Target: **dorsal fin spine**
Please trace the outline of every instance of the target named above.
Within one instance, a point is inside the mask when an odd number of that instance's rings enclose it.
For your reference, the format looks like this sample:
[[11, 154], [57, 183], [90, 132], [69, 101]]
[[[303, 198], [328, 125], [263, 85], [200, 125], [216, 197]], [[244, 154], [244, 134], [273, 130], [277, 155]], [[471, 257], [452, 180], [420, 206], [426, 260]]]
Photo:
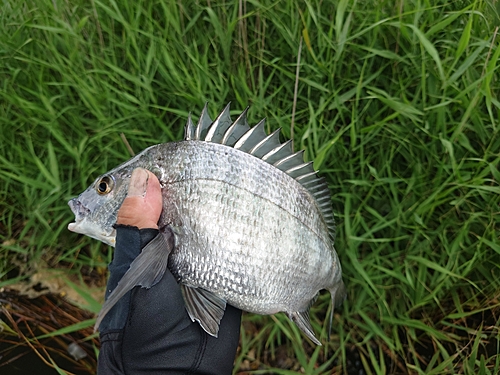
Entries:
[[317, 171], [312, 171], [314, 172], [311, 172], [296, 178], [297, 181], [302, 181], [300, 180], [305, 179], [309, 177], [314, 176], [317, 174]]
[[208, 103], [206, 103], [203, 109], [201, 114], [197, 125], [194, 139], [198, 140], [202, 140], [205, 136], [205, 132], [206, 130], [212, 123], [213, 122], [208, 113]]
[[271, 158], [278, 153], [284, 149], [288, 147], [289, 147], [291, 151], [291, 140], [287, 140], [282, 144], [278, 146], [262, 157], [262, 160], [267, 161], [267, 162], [272, 164], [270, 160], [272, 160]]
[[[321, 185], [317, 185], [317, 181], [313, 179], [312, 180], [302, 181], [301, 182], [300, 178], [306, 176], [306, 174], [305, 174], [295, 178], [300, 180], [297, 181], [300, 181], [302, 185], [311, 191], [318, 189], [322, 186]], [[310, 176], [316, 174], [317, 172], [313, 170], [313, 172], [309, 172], [308, 171], [307, 176]], [[313, 185], [314, 186], [309, 187], [309, 185]]]
[[313, 162], [311, 161], [309, 162], [307, 162], [291, 168], [285, 171], [287, 173], [289, 173], [294, 172], [298, 170], [308, 168], [306, 167], [312, 166]]
[[[262, 121], [255, 126], [251, 128], [238, 140], [234, 146], [235, 149], [242, 149], [250, 144], [250, 142], [255, 141], [254, 137], [261, 129], [263, 132], [263, 128], [265, 123]], [[253, 145], [253, 143], [250, 147], [250, 149]]]
[[[263, 140], [258, 143], [251, 149], [249, 153], [253, 155], [254, 155], [263, 148], [267, 146], [268, 145], [276, 147], [278, 145], [273, 145], [269, 143], [271, 143], [273, 139], [278, 138], [277, 141], [279, 146], [279, 133], [281, 129], [279, 128], [267, 136]], [[265, 119], [261, 120], [265, 122]], [[267, 152], [263, 153], [266, 154]]]
[[189, 113], [187, 122], [185, 126], [184, 136], [184, 140], [192, 140], [194, 137], [195, 133], [195, 129], [194, 125], [192, 121], [191, 113]]
[[303, 160], [303, 158], [304, 150], [300, 150], [295, 153], [291, 155], [285, 157], [277, 161], [273, 164], [275, 167], [279, 167], [281, 165], [294, 158], [299, 157]]
[[[238, 117], [233, 123], [226, 131], [221, 142], [221, 144], [227, 145], [232, 147], [241, 136], [246, 133], [249, 128], [247, 121], [247, 112], [249, 108], [248, 106]], [[234, 138], [234, 142], [231, 142], [232, 138]]]
[[210, 126], [204, 140], [210, 142], [220, 143], [221, 142], [225, 133], [232, 123], [230, 115], [230, 103], [228, 103], [224, 109], [217, 117]]

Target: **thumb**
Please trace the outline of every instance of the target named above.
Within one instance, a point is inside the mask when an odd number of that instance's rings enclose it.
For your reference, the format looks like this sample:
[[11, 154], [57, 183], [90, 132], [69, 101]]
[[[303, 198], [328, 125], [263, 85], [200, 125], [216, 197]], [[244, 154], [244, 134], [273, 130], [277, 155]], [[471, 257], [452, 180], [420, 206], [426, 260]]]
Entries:
[[147, 189], [149, 177], [149, 174], [147, 170], [142, 168], [137, 168], [133, 170], [130, 181], [128, 190], [128, 194], [127, 196], [131, 197], [136, 196], [145, 197]]
[[117, 224], [135, 226], [140, 229], [145, 228], [158, 228], [157, 224], [162, 210], [162, 199], [160, 183], [155, 175], [147, 170], [142, 168], [135, 168], [132, 173], [129, 184], [127, 197], [124, 200], [117, 214]]

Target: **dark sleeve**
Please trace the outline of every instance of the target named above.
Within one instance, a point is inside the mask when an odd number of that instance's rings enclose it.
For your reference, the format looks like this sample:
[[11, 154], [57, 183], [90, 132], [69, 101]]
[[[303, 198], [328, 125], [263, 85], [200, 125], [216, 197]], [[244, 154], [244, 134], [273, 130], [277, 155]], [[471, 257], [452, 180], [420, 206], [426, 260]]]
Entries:
[[[240, 310], [228, 305], [220, 326], [218, 339], [208, 335], [198, 324], [191, 321], [185, 309], [182, 294], [179, 286], [168, 269], [161, 281], [150, 289], [136, 287], [119, 301], [106, 316], [101, 324], [101, 349], [98, 362], [98, 375], [123, 374], [224, 374], [231, 374], [239, 336], [241, 314]], [[117, 226], [117, 242], [113, 261], [110, 265], [110, 277], [108, 282], [107, 295], [113, 290], [132, 262], [146, 244], [158, 234], [157, 230]]]

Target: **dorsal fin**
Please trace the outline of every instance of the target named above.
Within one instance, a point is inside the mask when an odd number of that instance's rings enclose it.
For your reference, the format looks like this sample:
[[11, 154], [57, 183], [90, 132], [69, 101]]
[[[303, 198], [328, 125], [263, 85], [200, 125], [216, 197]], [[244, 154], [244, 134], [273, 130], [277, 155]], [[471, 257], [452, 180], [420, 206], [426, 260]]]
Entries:
[[314, 172], [313, 165], [312, 167], [313, 162], [308, 162], [306, 163], [300, 164], [285, 171], [289, 175], [294, 178], [298, 177], [307, 173]]
[[271, 164], [273, 164], [277, 161], [288, 155], [292, 154], [292, 149], [291, 140], [289, 140], [279, 145], [270, 151], [265, 155], [261, 158], [265, 161]]
[[232, 121], [230, 117], [230, 103], [225, 108], [208, 128], [208, 132], [204, 139], [206, 141], [216, 143], [221, 143], [226, 132], [228, 128], [232, 125]]
[[335, 240], [335, 223], [331, 203], [330, 192], [325, 179], [318, 177], [317, 173], [313, 168], [312, 162], [304, 163], [303, 150], [293, 153], [290, 140], [280, 144], [279, 137], [279, 129], [267, 136], [265, 130], [265, 118], [252, 128], [247, 123], [247, 107], [233, 123], [230, 116], [230, 105], [229, 103], [213, 122], [210, 118], [206, 103], [199, 119], [198, 124], [194, 127], [190, 114], [185, 129], [185, 140], [197, 140], [222, 144], [240, 150], [263, 160], [286, 173], [306, 188], [315, 200], [318, 207], [329, 230], [331, 238]]
[[189, 113], [187, 122], [185, 127], [184, 140], [191, 140], [195, 138], [195, 131], [196, 129], [192, 121], [191, 117], [191, 113]]
[[208, 103], [206, 103], [203, 109], [196, 127], [195, 135], [194, 139], [197, 140], [204, 140], [207, 132], [208, 127], [212, 124], [212, 121], [208, 113]]
[[247, 107], [234, 122], [227, 130], [223, 137], [222, 144], [230, 146], [234, 146], [234, 145], [242, 135], [246, 133], [250, 128], [248, 124], [246, 115], [249, 107]]
[[249, 153], [251, 149], [255, 146], [261, 141], [266, 138], [267, 134], [265, 132], [264, 127], [265, 123], [265, 119], [263, 119], [255, 126], [249, 129], [246, 133], [242, 135], [240, 139], [235, 143], [234, 148], [238, 149], [245, 152]]
[[301, 150], [293, 154], [289, 155], [288, 155], [281, 159], [275, 162], [273, 165], [278, 168], [284, 171], [286, 171], [290, 169], [292, 169], [304, 163], [304, 157], [303, 159], [304, 150]]
[[280, 145], [279, 139], [279, 135], [280, 129], [278, 129], [266, 137], [261, 141], [254, 146], [249, 152], [251, 154], [259, 158], [261, 158], [270, 151], [276, 147]]

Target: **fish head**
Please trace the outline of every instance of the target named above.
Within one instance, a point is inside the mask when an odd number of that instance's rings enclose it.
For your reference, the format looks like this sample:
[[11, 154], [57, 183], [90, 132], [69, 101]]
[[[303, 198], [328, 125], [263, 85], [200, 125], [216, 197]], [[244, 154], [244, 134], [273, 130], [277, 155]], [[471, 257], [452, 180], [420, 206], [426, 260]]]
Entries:
[[68, 229], [73, 232], [80, 233], [101, 241], [111, 246], [115, 246], [116, 230], [113, 228], [117, 218], [117, 213], [127, 194], [128, 188], [133, 167], [116, 169], [98, 177], [87, 189], [76, 198], [70, 200], [68, 203], [75, 216], [75, 222], [69, 224]]

